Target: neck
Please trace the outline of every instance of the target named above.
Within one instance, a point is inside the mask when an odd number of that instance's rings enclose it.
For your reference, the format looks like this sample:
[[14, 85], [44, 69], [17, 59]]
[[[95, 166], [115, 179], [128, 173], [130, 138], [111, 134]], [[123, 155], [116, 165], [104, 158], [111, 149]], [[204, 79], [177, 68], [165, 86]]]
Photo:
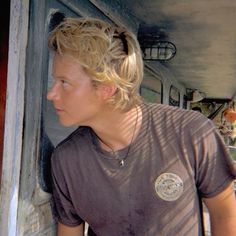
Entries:
[[136, 107], [127, 112], [112, 111], [111, 113], [107, 114], [101, 123], [93, 127], [92, 128], [98, 137], [101, 146], [104, 150], [111, 151], [116, 151], [126, 147], [130, 145], [136, 137], [139, 131], [141, 125], [142, 119], [142, 113], [140, 107]]

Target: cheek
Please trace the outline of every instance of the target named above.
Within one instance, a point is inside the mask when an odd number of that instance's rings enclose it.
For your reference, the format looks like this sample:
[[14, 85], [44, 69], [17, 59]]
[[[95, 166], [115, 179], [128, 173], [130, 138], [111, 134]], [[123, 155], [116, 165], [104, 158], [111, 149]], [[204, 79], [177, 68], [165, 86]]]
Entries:
[[78, 88], [68, 92], [64, 92], [62, 96], [61, 96], [64, 106], [70, 109], [72, 109], [71, 112], [76, 112], [77, 109], [83, 110], [89, 107], [98, 106], [100, 103], [101, 98], [100, 98], [99, 94], [96, 90], [96, 89], [92, 87], [87, 84], [83, 84]]
[[89, 105], [91, 103], [87, 97], [86, 94], [82, 94], [78, 93], [80, 94], [71, 94], [67, 96], [65, 96], [63, 100], [63, 102], [64, 108], [68, 110], [66, 111], [72, 114], [76, 114], [82, 111], [82, 110], [84, 111]]

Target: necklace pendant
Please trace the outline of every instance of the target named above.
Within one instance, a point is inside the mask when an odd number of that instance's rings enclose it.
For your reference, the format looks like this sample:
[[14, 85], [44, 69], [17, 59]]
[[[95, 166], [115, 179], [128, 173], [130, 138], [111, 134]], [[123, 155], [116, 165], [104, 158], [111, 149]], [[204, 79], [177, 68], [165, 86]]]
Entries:
[[124, 167], [124, 160], [123, 159], [119, 161], [120, 167]]

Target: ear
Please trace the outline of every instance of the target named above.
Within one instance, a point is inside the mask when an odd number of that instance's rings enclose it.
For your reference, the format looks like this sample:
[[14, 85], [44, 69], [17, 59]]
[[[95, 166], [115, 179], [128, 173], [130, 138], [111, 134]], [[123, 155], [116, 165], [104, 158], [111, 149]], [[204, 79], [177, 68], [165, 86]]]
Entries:
[[115, 93], [117, 89], [117, 87], [113, 85], [100, 85], [100, 88], [99, 88], [101, 96], [104, 100], [106, 100], [113, 96]]

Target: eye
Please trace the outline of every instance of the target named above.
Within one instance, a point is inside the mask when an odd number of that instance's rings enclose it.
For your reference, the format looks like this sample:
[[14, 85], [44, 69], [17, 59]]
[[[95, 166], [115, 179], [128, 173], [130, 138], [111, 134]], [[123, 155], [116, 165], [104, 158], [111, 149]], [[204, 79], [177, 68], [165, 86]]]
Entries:
[[62, 79], [61, 81], [60, 79], [60, 81], [63, 86], [64, 87], [68, 87], [69, 85], [68, 81]]

